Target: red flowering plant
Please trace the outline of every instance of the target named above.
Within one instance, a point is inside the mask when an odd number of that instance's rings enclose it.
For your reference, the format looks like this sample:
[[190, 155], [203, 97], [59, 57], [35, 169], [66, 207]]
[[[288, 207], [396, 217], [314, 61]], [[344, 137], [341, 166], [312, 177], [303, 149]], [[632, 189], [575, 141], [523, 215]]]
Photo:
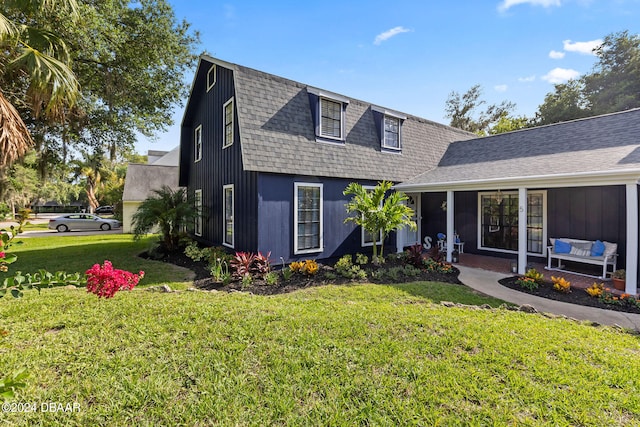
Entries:
[[110, 261], [105, 260], [103, 265], [95, 264], [89, 269], [85, 273], [87, 277], [87, 291], [93, 293], [99, 297], [111, 298], [121, 289], [132, 290], [144, 276], [144, 271], [140, 271], [137, 275], [128, 271], [118, 269], [114, 269]]

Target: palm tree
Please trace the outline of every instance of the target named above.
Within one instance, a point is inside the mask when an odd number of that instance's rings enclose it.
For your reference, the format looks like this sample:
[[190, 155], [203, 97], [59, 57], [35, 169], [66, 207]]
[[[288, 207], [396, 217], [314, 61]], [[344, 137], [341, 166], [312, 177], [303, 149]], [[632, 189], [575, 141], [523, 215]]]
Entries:
[[154, 195], [149, 197], [142, 202], [134, 214], [132, 218], [134, 229], [134, 236], [137, 240], [143, 235], [151, 231], [155, 226], [159, 227], [161, 235], [161, 241], [166, 251], [173, 251], [178, 249], [181, 232], [200, 214], [195, 207], [194, 199], [188, 196], [186, 189], [182, 188], [174, 190], [167, 186], [163, 186], [161, 189], [153, 191]]
[[[392, 182], [382, 181], [372, 189], [366, 189], [360, 184], [353, 182], [348, 185], [344, 191], [343, 195], [353, 195], [352, 199], [345, 205], [348, 213], [356, 215], [345, 218], [345, 222], [353, 221], [374, 236], [382, 235], [382, 242], [379, 257], [383, 257], [384, 241], [391, 231], [395, 231], [407, 226], [414, 230], [418, 227], [411, 219], [414, 211], [404, 203], [408, 198], [403, 192], [393, 192], [385, 200], [385, 196], [392, 186]], [[373, 257], [377, 259], [377, 250], [376, 239], [373, 238]]]
[[[26, 82], [26, 92], [22, 101], [33, 113], [36, 119], [44, 113], [50, 119], [60, 119], [64, 114], [65, 108], [73, 105], [79, 93], [79, 87], [75, 76], [70, 67], [70, 55], [64, 41], [46, 29], [31, 27], [25, 23], [34, 15], [58, 8], [65, 8], [73, 18], [78, 16], [78, 8], [76, 0], [4, 0], [0, 6], [0, 80], [21, 79]], [[33, 145], [33, 141], [26, 126], [15, 108], [0, 90], [0, 170], [22, 157]], [[17, 17], [12, 21], [11, 16]]]

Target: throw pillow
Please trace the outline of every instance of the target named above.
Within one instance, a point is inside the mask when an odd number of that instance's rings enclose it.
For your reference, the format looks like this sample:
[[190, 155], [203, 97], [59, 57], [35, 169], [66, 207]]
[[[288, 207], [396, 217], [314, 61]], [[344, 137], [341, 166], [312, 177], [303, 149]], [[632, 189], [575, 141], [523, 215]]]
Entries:
[[601, 241], [600, 240], [596, 240], [592, 246], [591, 251], [591, 256], [595, 256], [597, 257], [602, 256], [606, 248], [605, 249], [605, 244]]
[[567, 242], [563, 241], [559, 239], [556, 239], [554, 248], [554, 252], [559, 254], [560, 253], [570, 253], [571, 249], [571, 244]]

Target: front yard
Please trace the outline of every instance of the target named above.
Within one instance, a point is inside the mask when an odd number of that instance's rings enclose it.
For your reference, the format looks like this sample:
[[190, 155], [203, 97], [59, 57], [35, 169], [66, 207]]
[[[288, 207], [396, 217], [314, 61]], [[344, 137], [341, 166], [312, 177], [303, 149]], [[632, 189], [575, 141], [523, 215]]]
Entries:
[[[129, 243], [127, 235], [84, 238], [76, 248], [62, 238], [41, 239], [18, 248], [22, 270], [47, 262], [63, 262], [68, 271], [80, 271], [109, 258], [117, 268], [147, 271], [141, 287], [106, 300], [79, 289], [52, 289], [26, 292], [24, 299], [0, 299], [0, 372], [5, 373], [25, 366], [29, 372], [25, 387], [10, 402], [77, 404], [76, 412], [4, 412], [0, 417], [15, 425], [355, 425], [640, 425], [640, 338], [613, 328], [588, 326], [571, 321], [497, 309], [446, 308], [438, 303], [443, 300], [498, 307], [502, 302], [476, 295], [463, 286], [428, 282], [323, 286], [275, 296], [260, 296], [238, 293], [185, 291], [184, 272], [161, 263], [134, 258], [135, 253], [143, 251], [146, 243]], [[149, 292], [145, 287], [167, 282], [182, 291], [170, 293]]]

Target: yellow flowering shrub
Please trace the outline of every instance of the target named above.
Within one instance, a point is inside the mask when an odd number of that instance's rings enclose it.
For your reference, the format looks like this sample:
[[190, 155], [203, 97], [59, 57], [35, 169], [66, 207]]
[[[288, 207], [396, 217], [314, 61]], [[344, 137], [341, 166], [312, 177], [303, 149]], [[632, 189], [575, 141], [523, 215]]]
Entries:
[[553, 283], [553, 288], [557, 291], [561, 292], [566, 293], [570, 292], [570, 282], [565, 279], [566, 278], [560, 277], [556, 277], [552, 276], [551, 278]]
[[598, 283], [594, 282], [590, 287], [585, 290], [591, 297], [599, 298], [602, 294], [604, 290], [604, 284], [602, 283]]

